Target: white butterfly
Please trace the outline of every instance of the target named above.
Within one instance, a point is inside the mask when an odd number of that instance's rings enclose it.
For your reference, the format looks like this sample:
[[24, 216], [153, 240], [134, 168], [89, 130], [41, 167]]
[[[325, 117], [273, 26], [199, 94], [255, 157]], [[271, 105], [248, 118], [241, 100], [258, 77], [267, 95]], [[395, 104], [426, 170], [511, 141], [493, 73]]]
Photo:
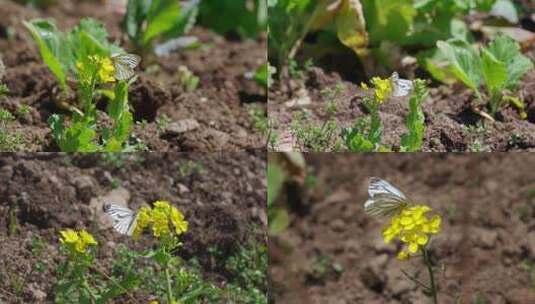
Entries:
[[387, 182], [377, 177], [371, 177], [369, 180], [369, 184], [368, 188], [369, 198], [364, 204], [365, 212], [371, 215], [387, 216], [391, 216], [397, 213], [402, 208], [409, 204], [408, 200], [402, 192]]
[[118, 80], [127, 80], [131, 78], [135, 74], [134, 69], [138, 66], [141, 61], [141, 57], [137, 55], [133, 54], [125, 54], [127, 53], [121, 54], [117, 53], [111, 55], [111, 59], [114, 65], [115, 69], [115, 78]]
[[413, 88], [413, 81], [405, 79], [399, 78], [399, 76], [397, 72], [393, 72], [393, 73], [390, 78], [390, 79], [392, 83], [393, 91], [392, 96], [397, 97], [401, 97], [409, 95]]
[[137, 216], [137, 212], [135, 212], [129, 208], [120, 206], [115, 204], [104, 204], [103, 208], [106, 213], [112, 218], [113, 224], [114, 229], [121, 234], [131, 236], [133, 232], [136, 225]]

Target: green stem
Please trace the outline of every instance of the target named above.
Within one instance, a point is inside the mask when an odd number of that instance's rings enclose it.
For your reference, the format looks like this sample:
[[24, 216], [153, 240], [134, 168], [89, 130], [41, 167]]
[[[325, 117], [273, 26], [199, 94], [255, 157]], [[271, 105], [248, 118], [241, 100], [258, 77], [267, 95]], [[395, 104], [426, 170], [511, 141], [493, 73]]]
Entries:
[[423, 251], [423, 255], [424, 261], [428, 269], [430, 280], [430, 284], [429, 291], [433, 300], [433, 304], [437, 304], [437, 290], [434, 278], [434, 275], [431, 262], [429, 258], [429, 255], [427, 249], [423, 248], [422, 251]]
[[174, 296], [173, 296], [171, 280], [169, 269], [169, 264], [167, 263], [165, 268], [165, 272], [167, 283], [167, 299], [169, 304], [173, 304], [175, 302], [174, 300]]

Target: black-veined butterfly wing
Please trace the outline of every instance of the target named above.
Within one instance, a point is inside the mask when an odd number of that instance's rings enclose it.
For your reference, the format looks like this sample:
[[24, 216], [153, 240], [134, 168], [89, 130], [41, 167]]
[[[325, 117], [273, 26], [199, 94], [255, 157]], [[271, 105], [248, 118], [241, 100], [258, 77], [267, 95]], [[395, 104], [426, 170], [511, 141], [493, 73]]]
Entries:
[[127, 80], [131, 78], [135, 74], [134, 69], [138, 66], [141, 61], [141, 57], [137, 55], [133, 54], [115, 54], [111, 56], [111, 58], [114, 64], [115, 70], [115, 78], [119, 80]]
[[407, 199], [403, 193], [389, 183], [377, 177], [373, 177], [369, 179], [369, 184], [368, 188], [369, 198], [364, 205], [366, 213], [373, 215], [390, 216], [396, 213], [399, 209], [401, 207], [407, 204]]
[[116, 205], [117, 204], [104, 204], [104, 210], [112, 219], [114, 229], [121, 234], [127, 235], [131, 236], [135, 227], [136, 220], [137, 216], [136, 212], [128, 208]]
[[403, 79], [399, 78], [398, 72], [394, 72], [391, 77], [393, 91], [392, 95], [396, 97], [401, 97], [406, 96], [412, 91], [413, 87], [413, 83], [411, 80]]

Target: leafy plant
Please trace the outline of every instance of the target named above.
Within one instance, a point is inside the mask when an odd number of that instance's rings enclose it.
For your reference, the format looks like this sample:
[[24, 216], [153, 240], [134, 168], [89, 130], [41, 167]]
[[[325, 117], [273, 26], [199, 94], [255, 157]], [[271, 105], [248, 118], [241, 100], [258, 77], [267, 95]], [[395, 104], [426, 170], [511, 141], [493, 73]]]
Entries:
[[202, 0], [200, 7], [200, 24], [221, 34], [225, 34], [234, 31], [243, 36], [252, 38], [257, 37], [260, 32], [265, 32], [268, 18], [267, 5], [266, 0]]
[[198, 13], [198, 7], [200, 0], [192, 0], [181, 6], [180, 1], [170, 0], [129, 0], [127, 6], [127, 10], [123, 20], [123, 27], [130, 40], [139, 53], [143, 55], [147, 52], [151, 51], [155, 40], [159, 38], [165, 41], [180, 37], [190, 31], [195, 23]]
[[[134, 75], [133, 69], [138, 60], [134, 55], [128, 55], [119, 47], [107, 41], [108, 34], [101, 23], [92, 19], [82, 19], [79, 25], [67, 33], [60, 32], [52, 22], [42, 19], [36, 19], [29, 22], [23, 22], [38, 45], [43, 60], [57, 80], [61, 89], [59, 96], [55, 96], [56, 104], [71, 111], [73, 115], [68, 123], [64, 115], [55, 114], [49, 117], [48, 121], [51, 126], [55, 140], [62, 151], [106, 151], [111, 152], [131, 149], [127, 143], [131, 130], [133, 120], [128, 101], [128, 87], [136, 78], [128, 79]], [[102, 94], [111, 100], [106, 107], [107, 113], [114, 123], [111, 129], [98, 124], [95, 98]], [[72, 92], [71, 82], [75, 82], [77, 102]]]
[[184, 91], [188, 92], [192, 92], [196, 90], [198, 86], [200, 81], [199, 77], [195, 76], [186, 66], [180, 66], [178, 69], [178, 83], [182, 88]]
[[0, 107], [0, 151], [16, 151], [21, 149], [24, 142], [23, 139], [22, 134], [18, 132], [13, 133], [9, 131], [10, 127], [15, 121], [15, 117], [8, 111]]
[[286, 76], [284, 71], [289, 60], [294, 58], [304, 39], [310, 31], [326, 28], [331, 24], [335, 25], [338, 38], [343, 44], [352, 49], [358, 54], [364, 54], [368, 40], [361, 6], [359, 0], [342, 0], [334, 3], [328, 0], [313, 1], [309, 0], [268, 0], [269, 21], [268, 28], [270, 62], [275, 62], [280, 76]]
[[[371, 82], [375, 88], [373, 96], [365, 96], [363, 102], [364, 105], [369, 112], [369, 116], [358, 118], [353, 126], [342, 131], [342, 136], [348, 149], [353, 152], [390, 151], [388, 147], [380, 145], [383, 132], [383, 125], [379, 113], [379, 106], [391, 96], [392, 92], [392, 84], [391, 79], [382, 79], [378, 77], [374, 77]], [[425, 129], [423, 112], [421, 106], [427, 95], [427, 90], [424, 81], [418, 79], [413, 82], [414, 89], [409, 101], [409, 113], [405, 120], [405, 124], [409, 131], [408, 133], [401, 136], [400, 150], [403, 152], [412, 152], [421, 150]], [[366, 90], [370, 90], [366, 84], [361, 85]]]
[[411, 152], [420, 151], [422, 148], [425, 130], [425, 119], [422, 108], [422, 103], [426, 97], [428, 92], [423, 80], [418, 79], [414, 81], [414, 92], [409, 101], [409, 113], [405, 121], [405, 126], [408, 128], [409, 132], [401, 136], [401, 152]]
[[236, 303], [268, 303], [267, 298], [266, 291], [268, 287], [266, 278], [268, 266], [268, 260], [267, 247], [250, 238], [247, 244], [241, 246], [236, 254], [227, 259], [224, 266], [234, 279], [232, 283], [227, 287], [231, 292]]
[[508, 101], [514, 104], [520, 104], [519, 107], [523, 108], [523, 103], [517, 99], [511, 99], [510, 95], [516, 88], [523, 75], [533, 68], [533, 64], [530, 59], [520, 53], [520, 46], [512, 38], [501, 36], [492, 41], [487, 47], [483, 47], [479, 52], [465, 41], [457, 39], [437, 42], [437, 46], [449, 64], [448, 69], [456, 78], [473, 91], [478, 99], [483, 102], [484, 98], [480, 90], [480, 86], [484, 84], [489, 98], [488, 107], [491, 116], [495, 117], [497, 113]]

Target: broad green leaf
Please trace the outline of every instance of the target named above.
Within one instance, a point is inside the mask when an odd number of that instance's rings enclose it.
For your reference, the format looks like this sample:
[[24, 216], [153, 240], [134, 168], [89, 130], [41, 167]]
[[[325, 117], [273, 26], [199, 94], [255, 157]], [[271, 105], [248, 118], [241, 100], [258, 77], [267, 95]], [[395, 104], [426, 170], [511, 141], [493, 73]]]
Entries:
[[447, 58], [437, 49], [425, 51], [417, 55], [417, 59], [420, 66], [421, 66], [430, 73], [433, 78], [443, 83], [451, 85], [457, 81], [456, 77], [447, 68], [449, 64]]
[[158, 36], [163, 34], [172, 29], [176, 22], [180, 17], [180, 2], [175, 0], [153, 0], [150, 8], [147, 14], [147, 27], [143, 35], [142, 39], [142, 43], [145, 45], [149, 44], [151, 40]]
[[141, 34], [137, 31], [140, 29], [139, 25], [144, 21], [145, 15], [148, 10], [149, 1], [141, 0], [129, 0], [127, 4], [127, 9], [123, 21], [123, 27], [130, 39], [135, 40]]
[[437, 41], [437, 47], [447, 59], [450, 65], [449, 68], [452, 73], [468, 87], [474, 91], [478, 97], [480, 96], [479, 87], [481, 80], [481, 60], [471, 46], [466, 42], [458, 40], [451, 40], [447, 42], [441, 41]]
[[[243, 36], [250, 37], [256, 37], [260, 31], [265, 31], [267, 22], [267, 9], [265, 0], [202, 0], [200, 6], [200, 24], [213, 30], [218, 33], [223, 34], [233, 31]], [[271, 7], [276, 6], [271, 2]]]
[[272, 206], [271, 205], [279, 195], [285, 180], [285, 175], [281, 168], [276, 164], [269, 161], [267, 171], [267, 179], [268, 183], [267, 190], [267, 199], [268, 207]]
[[366, 26], [361, 4], [359, 0], [342, 0], [342, 4], [336, 16], [336, 24], [338, 37], [342, 43], [353, 50], [357, 55], [362, 56], [366, 55], [368, 43], [368, 34], [366, 30]]
[[500, 36], [490, 43], [487, 49], [498, 61], [505, 63], [507, 70], [507, 75], [508, 75], [505, 87], [512, 90], [516, 88], [518, 81], [522, 78], [525, 73], [533, 68], [533, 64], [530, 59], [525, 56], [521, 53], [519, 44], [511, 38], [504, 36]]
[[45, 63], [57, 79], [63, 89], [66, 90], [67, 87], [66, 82], [66, 66], [61, 63], [59, 58], [61, 45], [65, 42], [61, 34], [57, 29], [53, 23], [42, 19], [38, 19], [28, 22], [23, 21], [25, 25], [38, 45], [40, 53]]
[[270, 208], [268, 218], [269, 222], [268, 227], [269, 232], [271, 235], [275, 235], [280, 233], [287, 229], [289, 225], [290, 221], [288, 213], [285, 209], [279, 208]]
[[191, 31], [196, 22], [199, 11], [199, 6], [200, 0], [189, 0], [180, 10], [180, 17], [175, 21], [173, 26], [170, 30], [165, 33], [165, 39], [169, 39], [179, 37]]
[[506, 84], [508, 76], [507, 68], [505, 63], [499, 60], [491, 53], [487, 49], [483, 48], [481, 51], [482, 63], [482, 70], [483, 76], [485, 83], [489, 90], [495, 94], [499, 93], [503, 89]]

